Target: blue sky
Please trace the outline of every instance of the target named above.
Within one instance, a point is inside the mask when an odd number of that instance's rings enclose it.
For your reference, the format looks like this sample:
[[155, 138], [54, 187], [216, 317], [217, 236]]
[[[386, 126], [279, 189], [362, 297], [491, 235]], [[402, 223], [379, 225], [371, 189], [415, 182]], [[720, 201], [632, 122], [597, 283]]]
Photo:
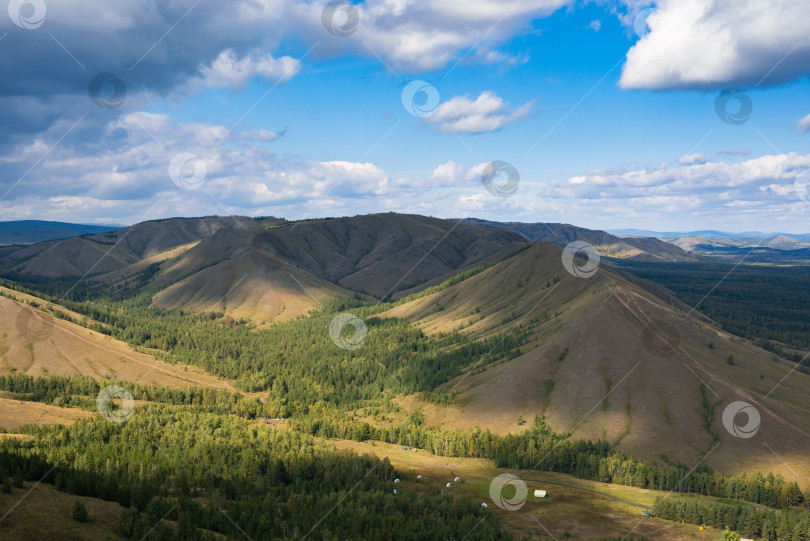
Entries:
[[[790, 0], [763, 3], [752, 0], [613, 1], [525, 0], [521, 2], [372, 0], [354, 4], [305, 1], [241, 0], [226, 4], [197, 0], [124, 0], [103, 6], [84, 0], [10, 0], [8, 17], [0, 22], [1, 49], [0, 116], [6, 129], [0, 135], [0, 207], [3, 219], [46, 219], [92, 223], [130, 223], [159, 217], [217, 214], [271, 215], [296, 218], [392, 211], [501, 220], [566, 222], [585, 227], [667, 230], [712, 229], [808, 232], [810, 157], [807, 150], [810, 124], [807, 74], [810, 70], [810, 9]], [[520, 173], [518, 189], [507, 197], [485, 188], [481, 174], [492, 161], [508, 162]], [[417, 117], [403, 106], [403, 91], [416, 80], [438, 100]], [[100, 98], [89, 100], [88, 82], [99, 73], [107, 73]], [[751, 103], [751, 112], [734, 121], [740, 101]], [[126, 85], [126, 93], [111, 99], [115, 84]], [[736, 89], [723, 108], [725, 89]]]

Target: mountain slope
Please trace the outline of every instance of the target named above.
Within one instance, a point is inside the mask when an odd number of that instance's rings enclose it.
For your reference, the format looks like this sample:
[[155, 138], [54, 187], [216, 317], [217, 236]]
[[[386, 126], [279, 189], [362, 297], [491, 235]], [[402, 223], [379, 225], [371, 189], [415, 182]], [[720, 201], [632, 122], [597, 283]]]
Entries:
[[255, 237], [253, 250], [273, 254], [319, 277], [342, 287], [380, 297], [390, 294], [396, 298], [434, 285], [459, 272], [505, 257], [526, 245], [525, 239], [513, 233], [482, 228], [429, 217], [388, 213], [344, 218], [306, 221], [283, 227], [261, 231]]
[[150, 286], [162, 289], [154, 298], [154, 305], [165, 308], [179, 308], [196, 311], [223, 311], [236, 318], [248, 318], [259, 324], [281, 321], [302, 315], [326, 301], [338, 297], [353, 297], [355, 293], [331, 283], [296, 267], [291, 263], [264, 249], [255, 240], [256, 230], [223, 230], [182, 252], [180, 256], [166, 261]]
[[[528, 325], [531, 338], [517, 358], [472, 370], [441, 387], [446, 393], [457, 393], [455, 406], [444, 407], [409, 397], [403, 402], [411, 409], [423, 407], [427, 422], [450, 427], [482, 427], [503, 433], [521, 430], [517, 417], [529, 420], [541, 413], [556, 431], [573, 433], [573, 438], [606, 439], [628, 453], [654, 461], [663, 456], [692, 465], [711, 450], [707, 463], [728, 471], [751, 469], [773, 470], [807, 485], [810, 462], [803, 451], [810, 442], [806, 397], [810, 387], [810, 376], [794, 371], [792, 363], [774, 363], [770, 353], [722, 332], [698, 314], [680, 311], [603, 267], [590, 279], [575, 278], [562, 269], [560, 248], [543, 242], [459, 284], [394, 308], [388, 314], [406, 318], [430, 333], [457, 329], [476, 338], [515, 330], [518, 325]], [[734, 437], [722, 426], [721, 411], [735, 399], [753, 403], [763, 418], [758, 436], [749, 440]], [[703, 423], [712, 411], [710, 430]], [[725, 361], [730, 354], [735, 360], [733, 367]], [[772, 446], [773, 453], [763, 446], [763, 441]]]
[[[170, 387], [202, 386], [216, 388], [225, 388], [222, 382], [200, 370], [180, 365], [170, 365], [159, 361], [148, 355], [134, 351], [131, 347], [118, 341], [62, 319], [55, 318], [48, 310], [19, 302], [41, 302], [41, 300], [4, 288], [0, 288], [0, 328], [0, 370], [5, 373], [23, 374], [37, 377], [44, 376], [86, 375], [98, 380], [117, 379], [143, 384], [154, 383]], [[85, 319], [60, 307], [53, 307], [77, 319]]]
[[[96, 291], [108, 294], [132, 294], [145, 290], [157, 291], [153, 299], [156, 306], [200, 311], [224, 311], [232, 316], [249, 318], [260, 325], [296, 317], [335, 297], [352, 297], [363, 291], [378, 298], [388, 294], [397, 297], [434, 285], [459, 272], [503, 258], [526, 246], [527, 242], [515, 233], [419, 216], [389, 214], [286, 223], [275, 221], [250, 221], [242, 227], [209, 227], [202, 240], [199, 233], [164, 235], [163, 247], [183, 241], [188, 243], [160, 251], [119, 247], [126, 257], [119, 259], [106, 258], [110, 268], [87, 279], [87, 285]], [[97, 250], [92, 246], [84, 251], [84, 257], [97, 256]]]
[[535, 242], [546, 241], [564, 247], [571, 242], [579, 240], [592, 245], [602, 256], [643, 261], [685, 261], [698, 260], [696, 256], [687, 253], [678, 247], [656, 238], [628, 237], [619, 238], [606, 232], [586, 229], [567, 224], [544, 223], [494, 222], [469, 218], [461, 221], [472, 224], [508, 230], [518, 233], [527, 239]]

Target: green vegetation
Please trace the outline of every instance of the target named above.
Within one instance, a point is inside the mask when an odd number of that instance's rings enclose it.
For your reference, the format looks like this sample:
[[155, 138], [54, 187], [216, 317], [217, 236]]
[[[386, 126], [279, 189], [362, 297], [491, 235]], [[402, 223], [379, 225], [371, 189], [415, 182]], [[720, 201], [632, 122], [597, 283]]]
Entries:
[[[284, 417], [332, 407], [353, 408], [401, 394], [430, 390], [461, 373], [462, 369], [472, 364], [482, 366], [519, 354], [519, 347], [527, 342], [529, 330], [526, 325], [512, 332], [475, 342], [457, 332], [429, 337], [406, 321], [394, 318], [380, 318], [375, 315], [392, 307], [391, 303], [366, 306], [356, 299], [340, 299], [327, 302], [308, 316], [256, 331], [248, 321], [237, 321], [218, 313], [188, 314], [175, 310], [150, 308], [151, 296], [144, 294], [125, 302], [100, 301], [64, 302], [65, 306], [98, 322], [88, 325], [92, 330], [109, 335], [132, 345], [157, 350], [157, 355], [169, 362], [181, 362], [196, 365], [217, 376], [235, 380], [238, 387], [247, 392], [270, 392], [270, 415]], [[327, 332], [333, 316], [349, 310], [364, 320], [369, 331], [362, 348], [351, 352], [337, 347]]]
[[72, 510], [71, 515], [74, 520], [78, 522], [87, 522], [89, 519], [87, 510], [80, 500], [76, 499], [74, 502]]
[[655, 503], [654, 511], [655, 517], [720, 528], [726, 528], [724, 539], [740, 539], [740, 535], [764, 539], [771, 541], [790, 541], [810, 538], [810, 513], [793, 510], [776, 511], [768, 509], [759, 509], [750, 505], [730, 505], [696, 499], [664, 498]]
[[[398, 539], [461, 539], [475, 527], [477, 539], [508, 539], [487, 511], [463, 497], [441, 496], [420, 497], [399, 484], [395, 495], [393, 479], [405, 475], [394, 471], [387, 459], [331, 451], [327, 445], [293, 432], [272, 430], [233, 416], [160, 405], [139, 409], [126, 424], [109, 423], [102, 418], [66, 427], [30, 427], [25, 430], [33, 438], [25, 440], [4, 439], [0, 444], [0, 475], [7, 476], [12, 472], [34, 482], [43, 478], [67, 493], [116, 501], [126, 507], [119, 532], [128, 539], [210, 539], [209, 531], [240, 539], [243, 530], [252, 539], [291, 538], [307, 534], [336, 539], [389, 539], [395, 534]], [[160, 518], [177, 523], [171, 526]]]

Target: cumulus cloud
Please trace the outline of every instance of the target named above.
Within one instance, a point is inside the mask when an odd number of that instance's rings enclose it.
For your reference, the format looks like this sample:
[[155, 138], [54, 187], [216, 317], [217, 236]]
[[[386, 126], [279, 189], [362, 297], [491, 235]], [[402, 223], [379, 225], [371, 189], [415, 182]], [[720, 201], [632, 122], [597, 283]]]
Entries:
[[[249, 126], [235, 134], [220, 124], [179, 122], [166, 114], [136, 112], [123, 114], [102, 127], [102, 138], [70, 138], [55, 146], [65, 128], [63, 123], [0, 155], [0, 164], [6, 174], [0, 180], [0, 211], [8, 218], [45, 217], [54, 219], [125, 223], [169, 215], [242, 214], [277, 214], [280, 206], [285, 216], [311, 208], [354, 213], [365, 207], [368, 211], [415, 208], [424, 204], [427, 213], [435, 205], [446, 211], [438, 202], [448, 197], [425, 197], [431, 190], [481, 192], [480, 171], [485, 164], [467, 167], [449, 160], [422, 175], [396, 178], [375, 163], [340, 160], [318, 161], [279, 155], [265, 145], [255, 145], [251, 141], [272, 141], [278, 134]], [[205, 164], [206, 176], [198, 190], [184, 190], [174, 183], [168, 168], [172, 159], [180, 153], [192, 154]], [[14, 182], [24, 176], [24, 182]]]
[[626, 89], [719, 89], [736, 86], [776, 85], [810, 73], [810, 41], [807, 37], [807, 29], [810, 25], [810, 12], [802, 1], [790, 0], [775, 0], [768, 2], [757, 0], [658, 0], [654, 11], [646, 18], [650, 31], [629, 50], [619, 85]]
[[682, 156], [678, 158], [677, 162], [682, 165], [689, 165], [708, 163], [711, 159], [704, 155], [697, 153]]
[[797, 130], [802, 133], [807, 133], [810, 129], [810, 113], [808, 115], [799, 120], [796, 126]]
[[265, 79], [278, 82], [288, 80], [298, 73], [301, 68], [300, 61], [289, 56], [285, 56], [276, 59], [271, 55], [264, 55], [254, 52], [239, 59], [232, 49], [225, 49], [210, 66], [205, 66], [200, 69], [202, 80], [207, 87], [222, 88], [227, 87], [233, 90], [239, 90], [244, 88], [253, 76], [259, 76]]
[[476, 134], [497, 131], [512, 123], [526, 118], [531, 111], [534, 101], [530, 101], [512, 111], [509, 110], [509, 105], [501, 98], [492, 92], [484, 91], [473, 101], [467, 96], [456, 96], [438, 106], [434, 114], [426, 119], [437, 131]]
[[650, 211], [676, 211], [680, 205], [692, 206], [708, 212], [712, 210], [719, 214], [731, 210], [738, 212], [742, 209], [761, 209], [768, 205], [783, 206], [803, 203], [794, 186], [799, 175], [810, 169], [810, 155], [790, 154], [768, 155], [734, 164], [721, 162], [695, 163], [686, 167], [675, 167], [665, 164], [652, 168], [625, 170], [594, 170], [584, 175], [550, 183], [543, 196], [560, 199], [600, 201], [605, 204], [622, 201], [631, 207], [654, 205]]
[[449, 0], [436, 0], [429, 2], [411, 2], [403, 0], [368, 0], [356, 6], [360, 16], [360, 24], [355, 35], [396, 68], [407, 71], [431, 71], [451, 65], [465, 57], [470, 49], [475, 48], [479, 53], [475, 57], [501, 60], [501, 55], [489, 56], [486, 52], [491, 51], [502, 41], [529, 27], [532, 20], [549, 15], [561, 7], [573, 4], [572, 0], [525, 0], [521, 2], [503, 2], [496, 0], [471, 0], [464, 2]]

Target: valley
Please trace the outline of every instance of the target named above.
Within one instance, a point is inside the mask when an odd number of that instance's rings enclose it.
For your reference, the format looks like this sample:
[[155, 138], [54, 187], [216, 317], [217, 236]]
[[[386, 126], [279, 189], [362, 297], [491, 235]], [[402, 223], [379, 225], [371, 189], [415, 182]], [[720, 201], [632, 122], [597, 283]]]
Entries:
[[[720, 539], [725, 528], [764, 538], [779, 525], [810, 534], [807, 396], [810, 385], [796, 337], [765, 321], [758, 324], [718, 311], [732, 303], [740, 277], [693, 310], [702, 282], [689, 278], [692, 289], [681, 288], [674, 277], [707, 264], [656, 243], [623, 246], [595, 231], [556, 228], [563, 240], [598, 239], [603, 263], [585, 278], [566, 267], [563, 246], [500, 228], [412, 215], [385, 214], [298, 222], [275, 219], [209, 218], [149, 222], [114, 232], [18, 247], [0, 256], [0, 430], [0, 475], [11, 486], [0, 500], [10, 539], [24, 538], [25, 525], [42, 517], [42, 501], [53, 500], [59, 510], [45, 537], [64, 528], [80, 540], [100, 535], [113, 539], [330, 538], [401, 538], [490, 539]], [[527, 496], [516, 510], [491, 495], [492, 483], [506, 475], [531, 489], [550, 487], [547, 501]], [[803, 271], [774, 267], [763, 271], [772, 290], [751, 297], [749, 310], [761, 310], [766, 297], [776, 311], [794, 309], [777, 284]], [[745, 419], [725, 412], [741, 401], [757, 412], [754, 435], [738, 436]], [[73, 529], [67, 510], [80, 498], [94, 527]], [[750, 330], [743, 337], [730, 332], [735, 323]]]

